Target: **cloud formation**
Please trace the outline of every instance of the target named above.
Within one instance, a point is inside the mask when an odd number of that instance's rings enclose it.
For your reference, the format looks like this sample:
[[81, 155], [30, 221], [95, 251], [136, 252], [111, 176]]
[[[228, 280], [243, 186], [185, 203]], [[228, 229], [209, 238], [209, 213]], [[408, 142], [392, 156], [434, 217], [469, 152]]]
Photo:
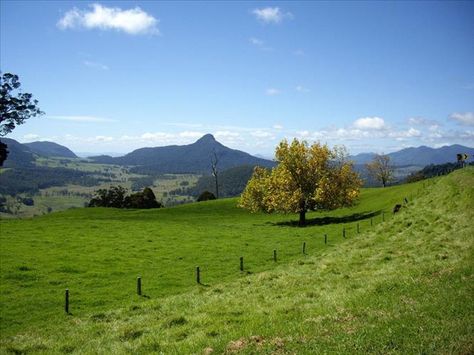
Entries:
[[353, 125], [355, 128], [360, 129], [377, 130], [381, 130], [386, 128], [386, 125], [384, 119], [379, 117], [367, 117], [363, 118], [360, 118], [355, 121]]
[[285, 12], [281, 11], [279, 7], [265, 7], [267, 8], [255, 9], [251, 12], [256, 16], [256, 18], [260, 21], [266, 24], [270, 24], [271, 23], [276, 24], [280, 23], [285, 19], [292, 19], [293, 15], [289, 12]]
[[449, 117], [449, 119], [461, 125], [466, 126], [474, 126], [474, 112], [457, 113], [456, 111], [456, 113], [452, 113]]
[[127, 10], [123, 10], [117, 7], [106, 7], [100, 4], [90, 4], [91, 10], [81, 10], [74, 8], [65, 13], [63, 17], [58, 21], [57, 25], [61, 30], [82, 28], [87, 29], [113, 30], [120, 31], [133, 35], [152, 34], [159, 34], [159, 30], [157, 26], [159, 21], [155, 18], [144, 11], [137, 7]]

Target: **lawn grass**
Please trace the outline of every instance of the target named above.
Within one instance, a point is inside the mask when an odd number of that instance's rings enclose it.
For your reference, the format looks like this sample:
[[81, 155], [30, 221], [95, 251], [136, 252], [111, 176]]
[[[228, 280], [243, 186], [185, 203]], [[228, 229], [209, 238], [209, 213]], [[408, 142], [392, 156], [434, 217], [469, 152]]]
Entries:
[[[314, 213], [309, 216], [313, 224], [305, 228], [297, 228], [284, 223], [297, 216], [250, 214], [235, 207], [236, 199], [188, 205], [156, 211], [127, 211], [96, 209], [79, 209], [21, 221], [1, 221], [1, 346], [4, 351], [111, 353], [201, 353], [212, 348], [215, 352], [312, 353], [376, 352], [381, 353], [468, 353], [473, 350], [473, 250], [473, 169], [465, 169], [436, 180], [382, 189], [365, 189], [357, 206], [328, 213]], [[384, 224], [380, 212], [389, 210], [406, 196], [410, 201], [398, 215], [386, 214]], [[62, 311], [65, 287], [71, 291], [71, 316]], [[135, 281], [138, 275], [142, 276], [145, 297], [136, 296]], [[196, 285], [194, 272], [197, 265], [201, 267], [203, 285]], [[239, 272], [239, 256], [245, 257], [245, 272]], [[306, 244], [307, 255], [302, 255], [301, 248], [303, 240]], [[278, 262], [273, 261], [273, 249], [278, 250]], [[324, 233], [329, 235], [329, 244], [324, 244]], [[374, 214], [372, 228], [367, 215]], [[347, 229], [346, 239], [342, 238], [342, 227]], [[362, 233], [357, 234], [357, 222]]]

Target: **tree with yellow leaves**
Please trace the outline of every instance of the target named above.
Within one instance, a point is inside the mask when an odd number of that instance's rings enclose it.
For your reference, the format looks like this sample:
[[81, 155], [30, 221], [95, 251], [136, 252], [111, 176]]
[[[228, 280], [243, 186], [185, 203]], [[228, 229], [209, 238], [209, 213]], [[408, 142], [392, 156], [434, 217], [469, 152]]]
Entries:
[[353, 171], [351, 162], [347, 161], [345, 148], [336, 148], [331, 150], [328, 146], [317, 143], [310, 145], [305, 141], [294, 139], [290, 145], [285, 139], [276, 147], [276, 157], [278, 164], [272, 171], [256, 166], [252, 177], [249, 181], [240, 199], [239, 206], [248, 209], [253, 212], [262, 211], [269, 213], [277, 212], [290, 213], [299, 213], [299, 225], [303, 227], [306, 223], [306, 212], [310, 210], [331, 209], [351, 205], [358, 196], [361, 182], [357, 174]]

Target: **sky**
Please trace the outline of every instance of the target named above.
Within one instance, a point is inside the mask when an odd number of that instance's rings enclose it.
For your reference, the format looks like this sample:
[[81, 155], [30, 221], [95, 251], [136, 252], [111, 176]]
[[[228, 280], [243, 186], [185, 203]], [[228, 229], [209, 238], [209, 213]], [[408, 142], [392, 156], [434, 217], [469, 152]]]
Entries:
[[208, 132], [229, 147], [271, 157], [279, 140], [295, 138], [346, 146], [350, 153], [370, 152], [387, 153], [407, 147], [424, 145], [435, 147], [457, 143], [474, 147], [474, 2], [449, 1], [445, 2], [258, 2], [60, 1], [2, 1], [0, 5], [0, 71], [18, 74], [24, 91], [34, 95], [45, 115], [29, 119], [7, 136], [22, 142], [46, 140], [63, 144], [75, 152], [100, 153], [110, 152], [123, 154], [138, 148], [191, 143]]

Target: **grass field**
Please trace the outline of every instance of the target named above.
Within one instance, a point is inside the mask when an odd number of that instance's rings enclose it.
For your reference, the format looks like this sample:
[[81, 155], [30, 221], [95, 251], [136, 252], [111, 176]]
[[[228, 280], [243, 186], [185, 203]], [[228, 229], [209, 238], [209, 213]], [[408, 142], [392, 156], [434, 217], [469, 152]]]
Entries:
[[[3, 352], [84, 353], [200, 353], [241, 351], [245, 353], [367, 353], [472, 353], [474, 349], [473, 261], [474, 169], [465, 169], [439, 179], [381, 189], [364, 189], [358, 206], [326, 213], [310, 213], [311, 226], [298, 229], [288, 222], [297, 216], [251, 214], [236, 208], [236, 198], [153, 211], [127, 211], [100, 209], [77, 209], [26, 220], [0, 221], [1, 311], [1, 348]], [[71, 292], [71, 315], [66, 315], [63, 310], [65, 287]], [[410, 201], [395, 217], [389, 212], [395, 203], [401, 203], [406, 196]], [[136, 295], [136, 276], [142, 276], [144, 297]], [[201, 266], [203, 285], [196, 285], [195, 266]], [[245, 272], [239, 272], [239, 256], [244, 256]], [[273, 261], [273, 249], [278, 253], [278, 262]], [[306, 255], [302, 254], [302, 242], [306, 242]], [[324, 234], [328, 234], [328, 244], [324, 244]], [[341, 236], [345, 227], [347, 239]]]

